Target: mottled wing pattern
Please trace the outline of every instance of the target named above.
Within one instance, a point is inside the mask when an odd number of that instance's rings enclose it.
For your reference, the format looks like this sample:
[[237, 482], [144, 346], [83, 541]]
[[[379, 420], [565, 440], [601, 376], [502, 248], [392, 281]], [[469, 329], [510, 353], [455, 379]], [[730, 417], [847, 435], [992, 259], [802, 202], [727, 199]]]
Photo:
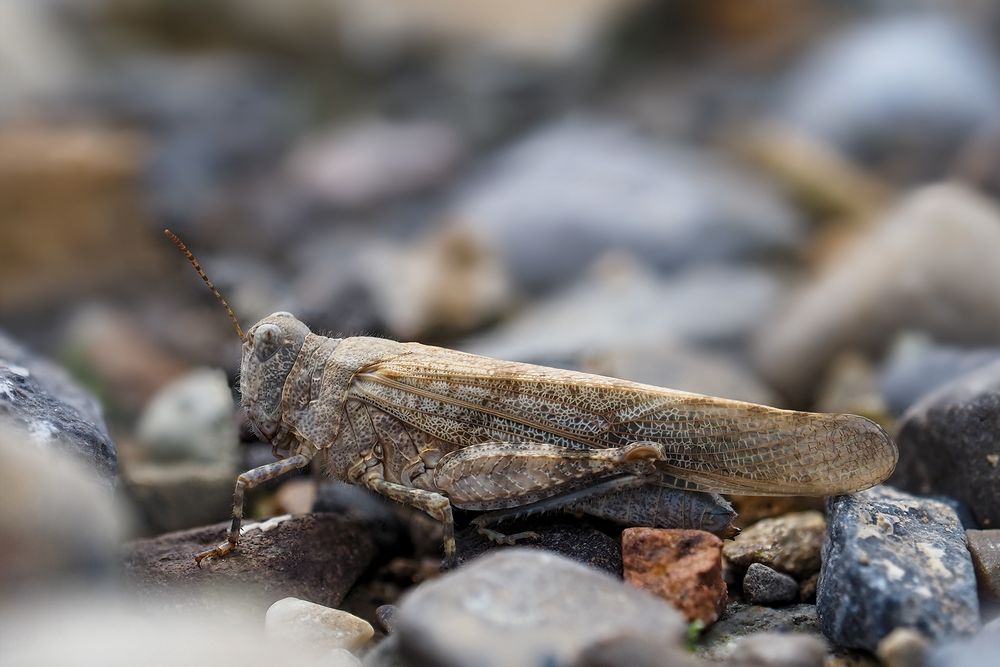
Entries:
[[411, 343], [403, 354], [358, 371], [350, 389], [351, 397], [376, 407], [409, 425], [457, 448], [484, 442], [544, 442], [579, 449], [617, 447], [640, 441], [662, 444], [666, 458], [656, 464], [665, 482], [686, 490], [767, 495], [831, 495], [865, 489], [887, 478], [895, 466], [897, 451], [889, 436], [873, 422], [859, 416], [797, 412], [687, 393], [599, 376], [493, 359]]

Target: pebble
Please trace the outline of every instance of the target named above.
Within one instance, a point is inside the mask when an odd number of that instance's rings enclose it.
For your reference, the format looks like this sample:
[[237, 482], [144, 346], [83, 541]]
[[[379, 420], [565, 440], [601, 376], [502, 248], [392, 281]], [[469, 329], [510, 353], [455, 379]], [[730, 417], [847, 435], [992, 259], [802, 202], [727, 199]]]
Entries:
[[988, 665], [994, 665], [1000, 652], [1000, 633], [988, 633], [984, 632], [971, 639], [946, 642], [932, 648], [926, 657], [923, 667], [984, 667]]
[[653, 642], [630, 636], [618, 636], [595, 644], [584, 650], [576, 661], [572, 663], [572, 667], [662, 667], [667, 664], [671, 667], [709, 667], [710, 663], [704, 661], [683, 650], [677, 649], [666, 653]]
[[915, 404], [903, 417], [897, 438], [900, 454], [900, 463], [890, 482], [895, 485], [922, 494], [944, 494], [966, 505], [979, 525], [984, 528], [1000, 527], [1000, 445], [997, 441], [994, 425], [1000, 417], [1000, 360], [952, 381]]
[[624, 251], [659, 269], [674, 270], [705, 262], [752, 258], [789, 252], [801, 235], [800, 220], [767, 183], [718, 156], [683, 147], [658, 145], [627, 127], [599, 117], [575, 116], [546, 125], [507, 149], [457, 196], [446, 215], [458, 227], [483, 240], [486, 246], [496, 248], [521, 291], [550, 289], [581, 273], [597, 258], [611, 250]]
[[199, 368], [191, 371], [162, 389], [148, 404], [140, 417], [137, 428], [140, 449], [139, 456], [148, 461], [171, 462], [184, 461], [228, 465], [235, 471], [238, 442], [238, 434], [233, 397], [226, 374], [220, 369]]
[[968, 547], [971, 554], [980, 591], [986, 596], [1000, 602], [1000, 529], [992, 529], [990, 530], [966, 530], [966, 535]]
[[267, 636], [284, 643], [319, 652], [332, 652], [338, 649], [356, 651], [368, 643], [374, 635], [374, 630], [368, 622], [349, 613], [293, 597], [287, 597], [273, 603], [266, 612], [264, 626]]
[[930, 647], [930, 643], [924, 635], [910, 628], [897, 628], [879, 642], [876, 651], [876, 655], [884, 667], [918, 667], [924, 664], [925, 659]]
[[652, 643], [660, 652], [670, 652], [683, 647], [687, 623], [668, 603], [627, 585], [616, 578], [554, 554], [532, 549], [510, 549], [487, 555], [408, 592], [400, 602], [394, 637], [398, 637], [403, 654], [414, 662], [445, 667], [474, 664], [483, 667], [510, 665], [572, 665], [587, 648], [608, 639], [623, 636], [639, 638]]
[[823, 641], [811, 635], [774, 632], [761, 632], [738, 640], [732, 653], [723, 663], [723, 667], [823, 667], [827, 654], [827, 647]]
[[222, 520], [230, 516], [232, 511], [232, 497], [237, 474], [231, 464], [179, 463], [168, 464], [139, 462], [124, 466], [122, 473], [125, 492], [132, 505], [139, 523], [140, 534], [152, 535], [194, 527]]
[[60, 450], [79, 459], [101, 484], [110, 491], [115, 484], [118, 467], [117, 452], [96, 399], [72, 380], [66, 372], [53, 364], [32, 354], [17, 342], [0, 332], [0, 418], [17, 428], [21, 438], [39, 450]]
[[762, 633], [787, 633], [807, 635], [823, 640], [815, 605], [807, 604], [795, 604], [782, 607], [770, 607], [751, 605], [738, 601], [731, 601], [723, 616], [703, 634], [700, 642], [696, 649], [697, 654], [714, 661], [723, 661], [733, 655], [738, 642], [742, 638]]
[[835, 260], [827, 263], [813, 282], [804, 287], [757, 337], [754, 356], [763, 378], [793, 398], [806, 398], [815, 388], [816, 380], [838, 354], [847, 349], [870, 350], [886, 346], [903, 331], [920, 330], [943, 342], [992, 343], [1000, 334], [1000, 303], [978, 288], [981, 284], [1000, 284], [1000, 264], [994, 261], [994, 248], [1000, 247], [1000, 213], [991, 201], [962, 186], [946, 183], [915, 190], [868, 227]]
[[826, 521], [821, 513], [816, 511], [804, 511], [769, 519], [763, 519], [747, 528], [732, 540], [725, 543], [723, 553], [727, 561], [736, 568], [746, 569], [753, 563], [758, 563], [800, 579], [807, 577], [820, 570], [820, 553], [827, 529]]
[[192, 556], [224, 541], [229, 522], [134, 541], [126, 546], [124, 562], [128, 583], [144, 594], [184, 592], [178, 603], [188, 607], [222, 610], [226, 606], [227, 592], [237, 590], [249, 599], [248, 608], [264, 610], [277, 600], [287, 597], [307, 598], [325, 606], [336, 607], [376, 556], [376, 545], [365, 526], [345, 517], [329, 514], [313, 514], [302, 516], [282, 516], [259, 522], [245, 521], [237, 550], [223, 558], [206, 560], [198, 568]]
[[630, 528], [622, 532], [622, 555], [625, 581], [637, 587], [650, 592], [669, 602], [685, 616], [689, 622], [699, 621], [706, 626], [714, 623], [727, 605], [727, 588], [722, 575], [722, 540], [706, 531], [677, 529]]
[[743, 580], [743, 590], [744, 596], [751, 604], [774, 605], [786, 604], [797, 601], [799, 594], [799, 585], [794, 578], [776, 571], [760, 563], [752, 563], [747, 570]]
[[970, 634], [979, 628], [979, 609], [974, 572], [960, 521], [951, 508], [937, 501], [915, 497], [883, 485], [854, 495], [838, 496], [828, 500], [828, 537], [823, 549], [823, 564], [817, 591], [817, 607], [824, 632], [831, 641], [838, 645], [875, 651], [879, 642], [897, 628], [906, 627], [916, 629], [935, 641]]

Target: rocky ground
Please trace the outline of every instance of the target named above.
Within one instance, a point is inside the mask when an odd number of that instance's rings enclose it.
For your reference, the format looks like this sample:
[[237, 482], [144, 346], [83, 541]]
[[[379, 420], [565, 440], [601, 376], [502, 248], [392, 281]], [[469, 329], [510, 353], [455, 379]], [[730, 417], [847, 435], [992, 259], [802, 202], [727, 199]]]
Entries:
[[[921, 3], [921, 10], [872, 1], [502, 3], [397, 0], [175, 3], [162, 0], [11, 0], [0, 5], [0, 626], [0, 664], [449, 665], [810, 667], [815, 666], [958, 667], [993, 664], [1000, 651], [1000, 163], [1000, 12], [990, 2]], [[645, 529], [567, 512], [506, 522], [503, 531], [536, 533], [516, 546], [498, 546], [475, 531], [472, 513], [458, 512], [458, 567], [441, 572], [442, 527], [427, 516], [306, 470], [251, 491], [240, 549], [197, 567], [192, 556], [224, 539], [236, 475], [274, 459], [238, 407], [239, 342], [215, 301], [160, 232], [168, 226], [185, 238], [245, 325], [285, 309], [323, 335], [378, 335], [787, 408], [861, 414], [885, 426], [899, 446], [899, 465], [884, 485], [832, 498], [730, 497], [740, 535], [724, 538], [688, 527]]]

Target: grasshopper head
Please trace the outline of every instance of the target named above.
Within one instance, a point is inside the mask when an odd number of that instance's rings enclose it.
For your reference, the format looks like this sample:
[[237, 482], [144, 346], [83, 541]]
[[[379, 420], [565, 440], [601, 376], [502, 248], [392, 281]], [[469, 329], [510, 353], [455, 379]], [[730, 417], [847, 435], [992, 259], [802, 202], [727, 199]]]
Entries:
[[287, 312], [277, 312], [259, 321], [248, 330], [243, 341], [240, 384], [243, 405], [256, 429], [277, 448], [281, 449], [284, 444], [275, 441], [281, 422], [280, 402], [285, 381], [310, 331], [306, 325]]

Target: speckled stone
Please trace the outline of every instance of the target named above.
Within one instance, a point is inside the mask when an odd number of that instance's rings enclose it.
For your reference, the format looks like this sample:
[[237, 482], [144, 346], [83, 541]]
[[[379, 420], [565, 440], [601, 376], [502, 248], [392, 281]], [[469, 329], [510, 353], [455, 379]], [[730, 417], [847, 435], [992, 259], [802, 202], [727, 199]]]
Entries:
[[796, 601], [799, 595], [799, 585], [794, 578], [776, 571], [760, 563], [752, 563], [748, 569], [743, 581], [743, 593], [748, 602], [755, 604], [772, 605], [786, 604]]
[[979, 626], [979, 609], [972, 561], [965, 544], [965, 535], [958, 517], [950, 507], [935, 501], [916, 497], [882, 485], [857, 494], [828, 499], [829, 536], [823, 548], [823, 565], [817, 591], [817, 606], [824, 633], [835, 644], [874, 651], [882, 639], [898, 627], [911, 627], [936, 640], [974, 633]]
[[729, 563], [738, 569], [746, 569], [753, 563], [761, 563], [775, 570], [800, 578], [806, 578], [820, 569], [820, 552], [826, 532], [826, 521], [821, 513], [814, 511], [792, 513], [771, 519], [764, 519], [752, 525], [731, 541], [727, 541], [723, 549], [723, 554]]
[[819, 626], [815, 605], [807, 604], [796, 604], [778, 608], [751, 605], [738, 601], [732, 601], [723, 616], [703, 634], [696, 651], [700, 655], [710, 660], [721, 661], [733, 656], [740, 639], [762, 633], [789, 633], [807, 635], [823, 640], [823, 636]]

